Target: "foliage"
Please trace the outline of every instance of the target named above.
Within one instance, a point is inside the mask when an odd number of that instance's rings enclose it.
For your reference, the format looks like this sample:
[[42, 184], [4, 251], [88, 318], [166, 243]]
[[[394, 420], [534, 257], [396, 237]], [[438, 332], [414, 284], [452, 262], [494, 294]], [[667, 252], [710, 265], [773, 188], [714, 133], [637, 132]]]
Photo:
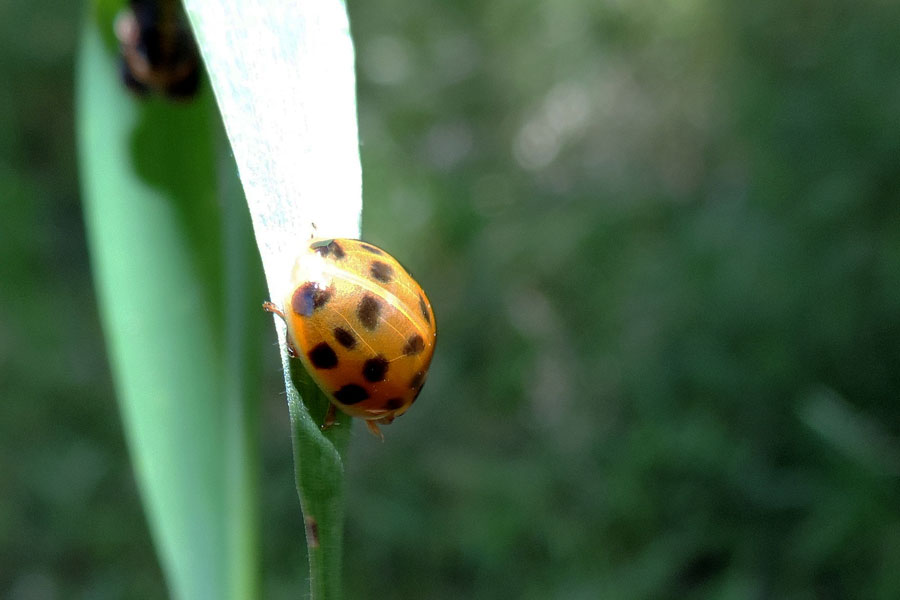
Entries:
[[[429, 382], [415, 409], [387, 429], [383, 446], [355, 428], [348, 470], [345, 584], [348, 597], [633, 598], [896, 598], [900, 592], [900, 534], [898, 468], [900, 365], [900, 186], [896, 6], [885, 2], [629, 3], [499, 1], [487, 3], [382, 2], [348, 4], [357, 50], [365, 202], [364, 236], [400, 256], [429, 292], [439, 324], [438, 348]], [[74, 9], [37, 1], [0, 22], [0, 68], [5, 79], [20, 81], [20, 96], [0, 90], [0, 170], [5, 215], [0, 236], [0, 319], [1, 476], [14, 482], [0, 505], [0, 594], [50, 588], [60, 596], [151, 597], [163, 591], [125, 458], [90, 290], [71, 151], [70, 78]], [[291, 477], [289, 435], [275, 367], [264, 392], [263, 596], [294, 598], [302, 534]], [[19, 25], [36, 19], [60, 35], [42, 46]], [[275, 359], [272, 338], [259, 349]]]

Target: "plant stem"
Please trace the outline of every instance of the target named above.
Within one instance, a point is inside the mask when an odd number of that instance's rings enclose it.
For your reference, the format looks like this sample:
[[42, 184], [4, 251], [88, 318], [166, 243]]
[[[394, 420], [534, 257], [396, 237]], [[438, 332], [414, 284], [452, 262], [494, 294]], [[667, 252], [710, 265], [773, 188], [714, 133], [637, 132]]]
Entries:
[[292, 361], [291, 376], [300, 394], [293, 393], [289, 385], [288, 400], [291, 419], [296, 483], [303, 511], [309, 561], [311, 598], [315, 600], [331, 600], [341, 598], [341, 575], [344, 500], [344, 462], [351, 426], [350, 418], [341, 412], [333, 425], [323, 433], [320, 428], [329, 402], [304, 371], [298, 361]]

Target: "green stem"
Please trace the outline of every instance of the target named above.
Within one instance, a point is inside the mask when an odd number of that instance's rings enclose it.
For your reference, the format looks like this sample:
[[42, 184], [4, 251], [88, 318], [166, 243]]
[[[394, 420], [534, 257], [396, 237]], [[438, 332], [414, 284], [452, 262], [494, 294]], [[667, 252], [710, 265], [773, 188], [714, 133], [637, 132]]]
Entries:
[[351, 426], [350, 418], [339, 412], [334, 424], [324, 432], [320, 428], [328, 407], [328, 401], [296, 360], [291, 362], [291, 377], [299, 394], [289, 384], [288, 396], [295, 464], [295, 480], [304, 516], [309, 561], [311, 597], [315, 600], [330, 600], [341, 598], [341, 574], [344, 498], [344, 464]]

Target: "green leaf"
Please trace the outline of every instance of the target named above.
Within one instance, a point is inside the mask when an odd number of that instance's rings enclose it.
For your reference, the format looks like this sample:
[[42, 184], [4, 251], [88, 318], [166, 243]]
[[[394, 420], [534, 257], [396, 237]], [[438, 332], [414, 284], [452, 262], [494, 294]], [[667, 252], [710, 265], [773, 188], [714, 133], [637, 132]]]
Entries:
[[255, 461], [257, 417], [246, 390], [255, 389], [253, 360], [247, 356], [248, 320], [258, 315], [249, 308], [248, 281], [253, 281], [254, 263], [248, 257], [249, 232], [239, 204], [218, 194], [217, 116], [208, 90], [193, 102], [176, 105], [159, 100], [139, 101], [128, 95], [120, 81], [117, 58], [104, 46], [96, 19], [86, 19], [78, 66], [77, 99], [79, 148], [85, 216], [99, 302], [126, 435], [151, 528], [172, 596], [189, 600], [255, 597], [258, 588]]
[[[279, 304], [289, 295], [293, 262], [310, 237], [358, 237], [361, 208], [361, 170], [358, 150], [353, 49], [345, 5], [337, 0], [298, 3], [286, 0], [186, 0], [185, 5], [197, 38], [239, 170], [267, 280], [271, 300]], [[350, 418], [340, 413], [335, 426], [323, 433], [319, 428], [329, 402], [288, 355], [284, 323], [274, 319], [280, 343], [293, 436], [296, 481], [307, 528], [311, 594], [314, 599], [340, 598], [343, 519], [343, 459], [349, 438]]]

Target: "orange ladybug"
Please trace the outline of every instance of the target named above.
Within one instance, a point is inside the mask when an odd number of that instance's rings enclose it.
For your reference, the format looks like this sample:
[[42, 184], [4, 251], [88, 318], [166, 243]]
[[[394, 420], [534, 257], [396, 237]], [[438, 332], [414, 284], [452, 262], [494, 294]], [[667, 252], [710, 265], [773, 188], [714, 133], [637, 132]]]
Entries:
[[331, 401], [323, 428], [334, 423], [334, 408], [364, 420], [372, 433], [383, 438], [378, 425], [386, 425], [407, 411], [421, 392], [434, 351], [436, 338], [435, 317], [430, 303], [423, 290], [397, 260], [378, 247], [355, 239], [324, 239], [313, 241], [297, 259], [292, 272], [291, 290], [281, 310], [269, 301], [263, 305], [266, 310], [282, 317], [286, 321], [290, 353], [299, 358], [310, 375]]

